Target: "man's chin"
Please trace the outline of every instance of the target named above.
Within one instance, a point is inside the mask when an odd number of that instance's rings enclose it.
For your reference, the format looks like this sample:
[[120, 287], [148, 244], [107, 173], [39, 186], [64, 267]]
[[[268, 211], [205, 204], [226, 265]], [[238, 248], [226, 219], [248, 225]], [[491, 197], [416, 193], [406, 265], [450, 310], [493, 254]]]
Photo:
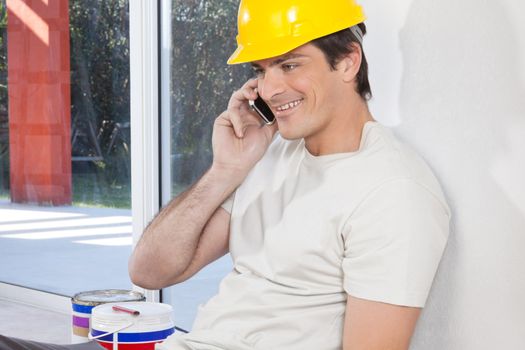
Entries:
[[279, 129], [278, 131], [281, 137], [286, 140], [291, 141], [292, 141], [304, 138], [302, 136], [296, 133], [293, 133], [288, 131]]

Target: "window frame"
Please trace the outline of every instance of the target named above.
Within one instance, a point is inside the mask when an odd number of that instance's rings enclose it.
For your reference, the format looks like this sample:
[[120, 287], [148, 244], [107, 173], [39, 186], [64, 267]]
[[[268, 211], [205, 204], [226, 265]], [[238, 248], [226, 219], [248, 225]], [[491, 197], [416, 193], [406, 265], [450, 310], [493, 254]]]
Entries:
[[[160, 209], [160, 153], [159, 136], [160, 126], [159, 121], [160, 107], [159, 84], [160, 67], [159, 56], [159, 1], [137, 0], [130, 0], [130, 74], [131, 88], [130, 95], [131, 107], [131, 165], [133, 249], [142, 235], [143, 230]], [[161, 302], [161, 293], [157, 290], [146, 290], [134, 285], [133, 289], [143, 292], [146, 296], [147, 301]]]

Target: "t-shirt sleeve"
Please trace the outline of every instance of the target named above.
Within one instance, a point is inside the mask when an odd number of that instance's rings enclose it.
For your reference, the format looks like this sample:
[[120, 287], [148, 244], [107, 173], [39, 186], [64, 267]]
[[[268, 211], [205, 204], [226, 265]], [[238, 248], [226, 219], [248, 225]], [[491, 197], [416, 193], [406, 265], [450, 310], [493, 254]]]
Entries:
[[236, 191], [234, 191], [221, 205], [221, 207], [231, 214], [233, 208], [233, 204]]
[[348, 219], [343, 234], [345, 251], [342, 265], [344, 277], [344, 289], [348, 294], [359, 298], [399, 305], [418, 307], [424, 306], [447, 241], [449, 230], [450, 213], [447, 205], [426, 188], [412, 180], [395, 180], [382, 185], [367, 196]]

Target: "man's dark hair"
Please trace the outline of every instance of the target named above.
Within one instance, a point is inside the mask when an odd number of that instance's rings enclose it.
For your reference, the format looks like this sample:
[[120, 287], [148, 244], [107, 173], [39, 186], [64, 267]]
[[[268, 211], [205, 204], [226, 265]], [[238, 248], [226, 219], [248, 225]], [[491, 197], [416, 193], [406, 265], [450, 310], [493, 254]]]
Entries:
[[[321, 50], [324, 54], [330, 66], [331, 70], [335, 70], [336, 66], [345, 55], [353, 51], [352, 43], [356, 43], [363, 49], [359, 39], [353, 33], [350, 28], [348, 28], [311, 41], [311, 43]], [[371, 87], [368, 78], [368, 64], [364, 52], [362, 52], [362, 60], [360, 68], [357, 74], [357, 91], [366, 102], [372, 97]], [[366, 27], [364, 23], [357, 24], [365, 36], [366, 32]]]

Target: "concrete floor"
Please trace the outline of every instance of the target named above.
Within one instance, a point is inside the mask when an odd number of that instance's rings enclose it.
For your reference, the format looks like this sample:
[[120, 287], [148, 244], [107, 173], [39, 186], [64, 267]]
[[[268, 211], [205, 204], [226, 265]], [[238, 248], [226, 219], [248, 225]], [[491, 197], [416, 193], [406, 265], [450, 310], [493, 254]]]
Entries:
[[7, 336], [36, 341], [58, 344], [71, 344], [71, 315], [67, 315], [37, 308], [35, 307], [0, 299], [0, 334]]
[[119, 209], [67, 207], [44, 207], [14, 204], [4, 200], [0, 202], [0, 281], [71, 297], [78, 292], [101, 289], [128, 289], [132, 286], [127, 273], [127, 263], [132, 247], [132, 238], [131, 211]]
[[[128, 277], [127, 262], [132, 248], [131, 229], [131, 214], [129, 210], [98, 208], [56, 207], [42, 207], [14, 204], [0, 200], [0, 281], [42, 291], [70, 297], [79, 292], [102, 289], [131, 289], [132, 285]], [[226, 256], [201, 271], [187, 282], [164, 290], [164, 302], [173, 305], [176, 325], [185, 329], [190, 329], [199, 304], [204, 302], [217, 292], [220, 280], [231, 270], [231, 258]], [[40, 338], [46, 333], [51, 337], [50, 341], [60, 343], [68, 343], [69, 337], [64, 338], [64, 326], [70, 327], [70, 316], [34, 310], [24, 305], [3, 302], [0, 306], [0, 332], [19, 332], [12, 336], [28, 334]], [[45, 325], [45, 331], [39, 331]], [[7, 317], [10, 313], [14, 318]]]

